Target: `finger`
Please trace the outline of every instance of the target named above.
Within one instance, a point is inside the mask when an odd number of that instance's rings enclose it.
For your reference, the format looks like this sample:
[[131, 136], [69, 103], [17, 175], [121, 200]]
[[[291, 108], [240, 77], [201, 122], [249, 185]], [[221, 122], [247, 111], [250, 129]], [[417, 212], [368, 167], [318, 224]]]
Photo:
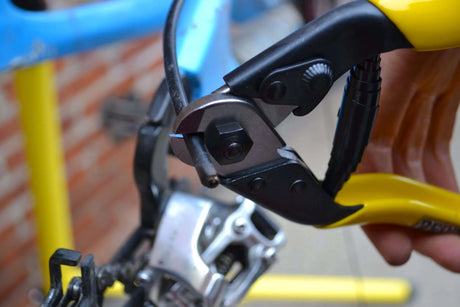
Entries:
[[391, 147], [371, 142], [367, 147], [364, 155], [358, 169], [357, 173], [371, 173], [375, 172], [386, 173], [393, 173], [392, 147]]
[[394, 144], [392, 153], [394, 172], [398, 174], [410, 177], [421, 181], [425, 181], [423, 165], [423, 155], [430, 125], [433, 106], [436, 100], [434, 95], [417, 92], [411, 100], [411, 102], [407, 110]]
[[412, 243], [405, 227], [395, 225], [383, 224], [374, 224], [370, 225], [366, 225], [362, 227], [368, 237], [385, 260], [391, 265], [401, 265], [407, 262], [411, 256], [412, 248]]
[[430, 128], [433, 117], [434, 107], [440, 94], [444, 92], [451, 82], [456, 71], [458, 58], [456, 53], [450, 50], [446, 51], [423, 53], [415, 53], [411, 54], [412, 64], [417, 71], [411, 71], [416, 74], [412, 78], [417, 83], [417, 90], [407, 109], [393, 148], [393, 154], [394, 168], [395, 172], [407, 176], [426, 182], [424, 167], [424, 154]]
[[424, 171], [427, 182], [458, 193], [458, 187], [450, 153], [450, 143], [452, 136], [458, 108], [460, 101], [460, 59], [459, 57], [455, 74], [450, 82], [450, 86], [446, 90], [438, 99], [433, 109], [431, 123], [426, 144], [423, 160]]
[[452, 234], [431, 234], [415, 230], [411, 230], [412, 246], [418, 252], [433, 259], [437, 263], [447, 269], [456, 272], [460, 272], [460, 236]]
[[393, 163], [391, 153], [394, 141], [397, 135], [404, 117], [405, 112], [416, 90], [415, 85], [409, 86], [400, 81], [399, 76], [412, 75], [412, 71], [408, 71], [407, 67], [399, 65], [401, 60], [400, 57], [404, 56], [407, 52], [403, 50], [399, 50], [386, 54], [382, 55], [381, 65], [382, 67], [382, 94], [380, 98], [380, 105], [372, 135], [371, 140], [366, 150], [358, 170], [360, 172], [382, 172], [393, 173]]
[[382, 55], [381, 65], [382, 67], [382, 81], [380, 102], [380, 106], [372, 136], [372, 142], [380, 147], [392, 147], [394, 138], [397, 136], [400, 126], [404, 118], [405, 111], [408, 107], [411, 100], [417, 89], [415, 84], [405, 84], [401, 82], [401, 78], [407, 79], [406, 76], [413, 75], [412, 68], [400, 65], [401, 61], [401, 57], [405, 57], [407, 52], [404, 50], [399, 50], [391, 53]]
[[456, 72], [457, 68], [458, 58], [460, 54], [460, 48], [456, 49], [430, 52], [414, 52], [413, 61], [415, 71], [412, 72], [415, 74], [414, 79], [417, 83], [417, 90], [427, 93], [433, 93], [440, 94], [444, 92], [448, 87], [452, 85], [451, 81]]

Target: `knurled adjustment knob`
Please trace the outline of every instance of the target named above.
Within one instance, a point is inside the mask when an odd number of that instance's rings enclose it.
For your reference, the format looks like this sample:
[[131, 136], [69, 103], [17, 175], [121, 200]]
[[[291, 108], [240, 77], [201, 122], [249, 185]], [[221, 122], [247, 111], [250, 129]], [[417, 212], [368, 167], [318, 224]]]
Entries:
[[325, 94], [329, 89], [332, 85], [333, 81], [333, 73], [331, 67], [326, 63], [321, 62], [313, 64], [309, 67], [305, 71], [302, 76], [302, 80], [307, 90], [313, 94], [320, 95]]

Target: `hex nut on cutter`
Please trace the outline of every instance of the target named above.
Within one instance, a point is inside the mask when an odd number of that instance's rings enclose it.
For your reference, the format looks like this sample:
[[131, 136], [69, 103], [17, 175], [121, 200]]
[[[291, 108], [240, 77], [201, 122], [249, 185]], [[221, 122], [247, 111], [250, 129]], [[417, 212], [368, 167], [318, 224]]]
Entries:
[[218, 163], [222, 165], [230, 164], [242, 161], [249, 152], [253, 144], [253, 142], [242, 126], [238, 122], [232, 121], [227, 122], [213, 123], [207, 127], [204, 137], [205, 144], [209, 152]]

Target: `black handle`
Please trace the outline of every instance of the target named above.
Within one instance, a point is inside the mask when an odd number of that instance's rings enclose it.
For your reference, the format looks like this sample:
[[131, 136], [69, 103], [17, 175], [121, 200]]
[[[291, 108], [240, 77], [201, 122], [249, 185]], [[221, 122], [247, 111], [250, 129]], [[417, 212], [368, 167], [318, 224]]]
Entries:
[[356, 66], [351, 71], [347, 83], [334, 139], [333, 147], [326, 176], [322, 186], [328, 194], [334, 197], [348, 179], [359, 163], [370, 138], [378, 108], [381, 81], [380, 74], [380, 57], [376, 56], [363, 62], [362, 64]]
[[[291, 80], [293, 73], [298, 74], [294, 78], [301, 80], [303, 71], [294, 69], [300, 63], [320, 59], [330, 66], [331, 81], [335, 81], [344, 73], [358, 63], [377, 54], [400, 48], [411, 48], [412, 46], [398, 29], [377, 7], [365, 0], [357, 0], [337, 8], [312, 21], [228, 74], [224, 78], [232, 93], [240, 97], [263, 98], [267, 96], [262, 85], [265, 79], [276, 71], [282, 83], [283, 68], [294, 68], [284, 70]], [[278, 96], [285, 93], [290, 99], [282, 99], [285, 97], [277, 97], [280, 104], [296, 105], [305, 110], [310, 110], [319, 103], [325, 94], [319, 95], [314, 91], [305, 91], [301, 82], [290, 82], [280, 85], [274, 79], [270, 82], [278, 85], [282, 90], [275, 91]], [[302, 116], [307, 112], [300, 112]]]

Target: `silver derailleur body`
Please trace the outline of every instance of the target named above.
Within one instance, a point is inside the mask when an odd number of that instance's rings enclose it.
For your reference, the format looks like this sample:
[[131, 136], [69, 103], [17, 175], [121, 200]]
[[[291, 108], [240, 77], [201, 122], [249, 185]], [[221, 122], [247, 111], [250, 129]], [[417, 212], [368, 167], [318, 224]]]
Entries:
[[258, 277], [266, 271], [277, 258], [280, 248], [284, 245], [285, 235], [271, 219], [252, 201], [239, 197], [236, 204], [230, 205], [180, 192], [174, 192], [168, 199], [158, 229], [153, 247], [148, 257], [148, 265], [137, 274], [137, 282], [147, 290], [150, 301], [160, 306], [234, 306], [238, 304]]

